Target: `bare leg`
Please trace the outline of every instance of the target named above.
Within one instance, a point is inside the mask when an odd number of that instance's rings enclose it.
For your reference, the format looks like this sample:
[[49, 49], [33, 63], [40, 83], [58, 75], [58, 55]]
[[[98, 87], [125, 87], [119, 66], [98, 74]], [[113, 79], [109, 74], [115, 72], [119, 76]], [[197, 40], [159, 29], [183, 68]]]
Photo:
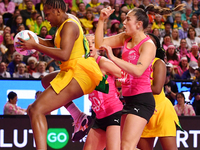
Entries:
[[[87, 128], [91, 125], [92, 121], [92, 118], [84, 113], [71, 101], [65, 105], [65, 108], [68, 110], [72, 117], [73, 118], [75, 127], [74, 128], [74, 132], [72, 136], [72, 140], [74, 141], [78, 141], [84, 137], [88, 132], [89, 128]], [[60, 71], [55, 71], [51, 73], [42, 78], [42, 84], [45, 89], [50, 86], [50, 82], [54, 79], [59, 72]]]
[[137, 146], [139, 149], [144, 150], [153, 150], [153, 146], [155, 138], [140, 138], [139, 142]]
[[106, 132], [106, 150], [120, 150], [120, 144], [121, 140], [120, 135], [120, 126], [114, 125], [110, 126], [108, 126]]
[[85, 142], [83, 150], [104, 150], [104, 149], [106, 146], [106, 132], [100, 129], [90, 129], [90, 130], [87, 137], [86, 142]]
[[35, 138], [36, 146], [37, 149], [41, 149], [46, 150], [47, 148], [46, 142], [47, 128], [47, 123], [45, 115], [50, 112], [63, 106], [72, 101], [72, 100], [82, 96], [83, 94], [83, 92], [77, 81], [75, 79], [71, 79], [73, 80], [58, 94], [55, 93], [51, 86], [48, 87], [40, 96], [29, 108], [28, 114], [29, 114], [31, 121], [33, 132]]
[[121, 146], [121, 150], [130, 150], [135, 149], [137, 145], [144, 128], [147, 122], [147, 120], [138, 116], [131, 114], [127, 114], [129, 115], [122, 115], [122, 135]]
[[159, 137], [160, 142], [162, 146], [163, 150], [179, 150], [177, 148], [176, 141], [176, 137], [174, 136], [170, 136], [166, 137]]
[[45, 89], [50, 85], [50, 83], [56, 76], [60, 71], [55, 71], [43, 77], [41, 81], [42, 85]]

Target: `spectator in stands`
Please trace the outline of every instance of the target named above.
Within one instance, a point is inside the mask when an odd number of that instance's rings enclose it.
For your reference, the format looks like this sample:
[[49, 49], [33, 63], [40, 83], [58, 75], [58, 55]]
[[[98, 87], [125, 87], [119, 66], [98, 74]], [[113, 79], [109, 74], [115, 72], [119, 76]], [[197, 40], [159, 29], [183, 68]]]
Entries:
[[59, 68], [60, 64], [60, 62], [53, 59], [47, 64], [49, 65], [47, 65], [49, 69], [48, 68], [49, 72], [50, 73], [54, 71], [59, 70], [60, 70], [60, 66]]
[[82, 25], [86, 30], [86, 34], [90, 33], [89, 32], [89, 29], [90, 31], [93, 27], [92, 23], [93, 23], [94, 18], [93, 11], [89, 10], [87, 10], [86, 15], [86, 17], [84, 18], [79, 19]]
[[197, 70], [198, 66], [197, 62], [193, 61], [190, 61], [189, 64], [189, 69], [184, 72], [183, 73], [181, 78], [184, 79], [192, 79], [192, 81], [195, 77], [195, 74], [194, 73], [196, 68]]
[[23, 63], [22, 61], [23, 59], [23, 55], [22, 55], [16, 51], [16, 52], [13, 53], [13, 58], [12, 62], [9, 63], [7, 68], [9, 72], [11, 75], [12, 78], [13, 74], [15, 71], [18, 64]]
[[24, 22], [23, 23], [25, 24], [27, 19], [30, 18], [31, 18], [31, 12], [36, 9], [32, 7], [34, 6], [31, 0], [25, 0], [26, 2], [26, 9], [20, 11], [20, 13], [22, 16]]
[[14, 13], [11, 18], [10, 17], [6, 23], [6, 27], [7, 26], [11, 28], [11, 27], [14, 23], [14, 20], [16, 16], [20, 15], [20, 10], [19, 9], [15, 9]]
[[[152, 24], [150, 22], [145, 30], [144, 29], [145, 34], [152, 33]], [[119, 28], [122, 29], [124, 28]]]
[[[178, 11], [180, 12], [174, 11], [173, 11], [171, 15], [172, 20], [169, 20], [171, 24], [172, 23], [174, 22], [175, 14], [181, 12], [182, 15], [184, 12], [185, 11]], [[182, 0], [175, 0], [175, 2], [173, 8], [174, 8], [183, 2], [180, 1]], [[182, 20], [182, 19], [181, 18], [181, 20]]]
[[20, 32], [26, 29], [24, 24], [19, 24], [17, 29], [17, 33], [16, 34], [19, 32]]
[[5, 62], [1, 62], [0, 65], [0, 78], [10, 78], [11, 77], [9, 72], [6, 71], [7, 67], [6, 69], [6, 63]]
[[2, 55], [2, 61], [6, 63], [7, 64], [8, 64], [12, 61], [13, 55], [13, 53], [17, 50], [15, 50], [13, 41], [11, 41], [7, 43], [6, 48], [7, 46], [7, 52], [6, 50], [5, 54]]
[[191, 52], [187, 54], [187, 57], [189, 61], [193, 61], [198, 62], [199, 57], [200, 59], [199, 49], [199, 45], [198, 47], [197, 43], [193, 43], [191, 48]]
[[15, 8], [19, 9], [18, 8], [19, 4], [23, 2], [23, 0], [10, 0], [15, 3]]
[[187, 71], [188, 69], [188, 61], [187, 57], [183, 56], [185, 57], [181, 57], [180, 60], [180, 62], [178, 66], [175, 68], [174, 69], [174, 70], [176, 74], [176, 79], [181, 79], [183, 72]]
[[3, 17], [4, 16], [0, 15], [0, 35], [2, 35], [5, 27], [6, 27], [3, 22]]
[[182, 13], [176, 13], [175, 16], [173, 27], [174, 28], [180, 30], [178, 29], [182, 29], [181, 15], [181, 14]]
[[191, 48], [193, 43], [197, 43], [199, 46], [200, 42], [200, 38], [196, 36], [196, 32], [194, 27], [189, 27], [188, 32], [188, 34], [186, 40], [188, 47], [189, 51]]
[[71, 11], [73, 11], [77, 13], [79, 10], [79, 6], [78, 8], [79, 3], [84, 3], [86, 5], [89, 3], [86, 3], [81, 0], [73, 0]]
[[36, 24], [36, 19], [38, 15], [37, 11], [36, 10], [32, 10], [31, 14], [31, 18], [28, 18], [26, 21], [26, 26], [28, 27], [29, 31], [31, 27], [34, 26], [35, 22]]
[[165, 29], [164, 23], [162, 21], [162, 16], [158, 14], [156, 14], [155, 17], [155, 19], [152, 26], [152, 30], [156, 28], [160, 30], [158, 31], [161, 31]]
[[35, 8], [40, 15], [42, 16], [43, 20], [45, 20], [45, 17], [43, 9], [44, 7], [44, 2], [47, 0], [40, 0], [40, 3], [37, 3], [35, 6]]
[[31, 28], [29, 29], [38, 35], [40, 35], [40, 29], [44, 26], [46, 25], [43, 23], [42, 16], [38, 15], [36, 18], [36, 21], [33, 26], [29, 27]]
[[193, 107], [194, 107], [196, 114], [196, 115], [200, 115], [200, 68], [196, 68], [198, 69], [195, 69], [195, 78], [196, 78], [193, 82], [190, 90], [190, 94], [189, 98], [190, 100], [194, 97]]
[[111, 25], [110, 29], [107, 29], [107, 36], [110, 36], [118, 34], [119, 27], [120, 21], [119, 21], [115, 19], [113, 20], [111, 20]]
[[167, 62], [171, 63], [174, 67], [178, 66], [179, 62], [179, 60], [176, 50], [175, 46], [172, 44], [170, 45], [169, 45], [166, 52]]
[[198, 26], [198, 18], [197, 14], [193, 14], [190, 20], [191, 20], [191, 22], [190, 26], [196, 29]]
[[124, 0], [124, 4], [120, 7], [125, 7], [123, 6], [127, 7], [128, 11], [134, 8], [136, 6], [134, 5], [132, 0]]
[[168, 46], [172, 44], [171, 36], [167, 34], [163, 37], [162, 47], [166, 50], [168, 49]]
[[192, 5], [192, 12], [193, 14], [197, 14], [198, 17], [200, 14], [200, 8], [199, 1], [197, 0], [193, 0]]
[[164, 0], [160, 0], [159, 2], [159, 6], [162, 8], [167, 8], [166, 3], [166, 1]]
[[177, 49], [180, 45], [180, 41], [181, 39], [179, 37], [179, 33], [178, 29], [174, 28], [172, 31], [171, 40], [172, 38], [172, 43]]
[[26, 64], [22, 63], [20, 63], [18, 64], [16, 70], [17, 68], [16, 72], [13, 73], [13, 78], [31, 78], [31, 75], [30, 74], [26, 72]]
[[[98, 22], [98, 18], [94, 18], [93, 22], [92, 25], [93, 23], [93, 27], [90, 31], [89, 29], [89, 34], [94, 34], [96, 30]], [[105, 31], [104, 32], [105, 34]]]
[[123, 23], [126, 18], [126, 13], [125, 12], [121, 12], [120, 19], [120, 23], [119, 28], [122, 28], [123, 27]]
[[180, 46], [177, 48], [179, 60], [181, 60], [179, 59], [185, 56], [187, 56], [188, 52], [189, 52], [187, 48], [187, 44], [185, 39], [181, 39], [180, 42]]
[[26, 109], [21, 109], [23, 108], [18, 107], [16, 103], [17, 103], [17, 98], [18, 100], [17, 94], [15, 92], [11, 91], [8, 95], [8, 100], [6, 104], [4, 106], [4, 115], [25, 115], [26, 113]]
[[78, 5], [77, 16], [79, 18], [85, 18], [86, 16], [86, 7], [84, 3], [82, 2], [81, 1]]
[[[19, 4], [18, 9], [21, 10], [26, 10], [28, 6], [27, 5], [29, 4], [26, 4], [30, 1], [33, 2], [32, 1], [30, 0], [23, 0], [23, 2]], [[31, 8], [32, 6], [32, 10], [35, 10], [35, 4], [34, 6], [32, 2], [32, 5]]]
[[148, 11], [149, 23], [153, 24], [153, 23], [155, 19], [155, 12], [151, 11]]
[[13, 25], [11, 27], [11, 33], [14, 37], [17, 33], [17, 30], [19, 25], [24, 23], [23, 20], [22, 16], [20, 15], [19, 15], [15, 17]]
[[153, 34], [159, 38], [160, 39], [161, 39], [160, 32], [160, 30], [156, 28], [155, 27], [152, 31], [152, 35]]
[[39, 61], [39, 63], [37, 65], [37, 72], [33, 72], [32, 74], [33, 78], [41, 78], [48, 74], [46, 71], [47, 63], [43, 61]]
[[193, 7], [192, 6], [192, 0], [186, 0], [181, 2], [183, 3], [187, 6]]
[[48, 36], [48, 31], [46, 26], [42, 26], [40, 30], [40, 34], [38, 36], [42, 38], [46, 38], [47, 34]]
[[179, 35], [180, 39], [186, 39], [187, 38], [188, 30], [188, 26], [189, 28], [188, 22], [183, 20], [182, 23], [182, 29], [177, 30], [179, 31]]
[[120, 5], [119, 4], [115, 4], [115, 8], [114, 6], [115, 11], [110, 15], [110, 19], [112, 20], [116, 19], [116, 20], [120, 21], [120, 17], [121, 13]]
[[168, 21], [167, 20], [164, 24], [165, 27], [163, 31], [162, 29], [160, 32], [160, 36], [163, 37], [166, 35], [166, 34], [171, 36], [172, 30], [172, 24]]
[[37, 72], [37, 68], [36, 68], [38, 60], [37, 62], [37, 59], [35, 57], [31, 56], [32, 57], [29, 57], [27, 61], [28, 65], [27, 68], [27, 72], [32, 75], [34, 73], [32, 72]]
[[7, 21], [10, 17], [12, 17], [13, 14], [15, 10], [15, 3], [10, 0], [2, 0], [2, 2], [0, 4], [0, 14], [3, 15], [4, 23], [5, 25]]
[[187, 21], [189, 25], [191, 22], [190, 20], [192, 16], [192, 8], [190, 6], [186, 5], [185, 11], [186, 12], [181, 15], [181, 20], [183, 21]]
[[178, 103], [175, 105], [174, 104], [174, 108], [178, 116], [196, 116], [195, 112], [192, 106], [193, 105], [187, 104], [185, 102], [185, 97], [183, 93], [181, 92], [176, 94], [176, 98]]
[[92, 0], [86, 5], [86, 9], [91, 11], [95, 14], [93, 15], [99, 16], [100, 11], [103, 7], [103, 4], [99, 2], [97, 1], [99, 0]]
[[176, 94], [178, 93], [178, 88], [175, 81], [171, 80], [170, 77], [171, 79], [171, 75], [167, 70], [167, 74], [164, 87], [164, 90], [166, 97], [172, 102], [173, 106], [176, 98]]
[[8, 48], [7, 47], [8, 43], [13, 42], [12, 37], [11, 39], [11, 34], [10, 33], [7, 33], [3, 34], [3, 41], [1, 45], [0, 44], [0, 48], [3, 54], [7, 51]]

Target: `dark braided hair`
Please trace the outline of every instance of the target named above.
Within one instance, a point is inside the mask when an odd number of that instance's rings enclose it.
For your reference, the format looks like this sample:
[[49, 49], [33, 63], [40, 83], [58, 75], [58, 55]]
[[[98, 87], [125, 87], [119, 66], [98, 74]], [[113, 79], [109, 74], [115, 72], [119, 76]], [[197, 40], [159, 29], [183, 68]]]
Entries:
[[155, 57], [162, 59], [164, 62], [165, 54], [165, 50], [162, 48], [159, 40], [158, 37], [151, 33], [148, 33], [148, 34], [150, 37], [151, 38], [155, 39], [153, 41], [157, 49], [156, 50], [156, 56]]
[[60, 9], [64, 12], [66, 12], [66, 5], [64, 1], [62, 0], [46, 0], [45, 4], [43, 5], [48, 5], [52, 7], [48, 9], [54, 8], [55, 9]]

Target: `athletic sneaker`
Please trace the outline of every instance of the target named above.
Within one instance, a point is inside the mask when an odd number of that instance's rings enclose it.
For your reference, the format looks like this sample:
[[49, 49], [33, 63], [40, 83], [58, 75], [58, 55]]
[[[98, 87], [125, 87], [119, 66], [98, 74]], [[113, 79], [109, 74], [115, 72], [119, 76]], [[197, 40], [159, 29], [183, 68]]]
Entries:
[[74, 129], [74, 133], [72, 135], [72, 141], [79, 141], [81, 139], [88, 133], [90, 125], [92, 124], [92, 117], [87, 115], [83, 113], [82, 114], [78, 120], [78, 121], [73, 123]]

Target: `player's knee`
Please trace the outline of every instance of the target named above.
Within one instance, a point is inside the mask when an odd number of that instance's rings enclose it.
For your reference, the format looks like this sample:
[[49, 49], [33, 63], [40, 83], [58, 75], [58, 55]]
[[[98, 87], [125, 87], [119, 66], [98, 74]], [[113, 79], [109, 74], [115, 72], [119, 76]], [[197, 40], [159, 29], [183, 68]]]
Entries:
[[121, 143], [121, 150], [128, 150], [136, 148], [136, 145], [133, 144], [126, 140], [122, 140]]

